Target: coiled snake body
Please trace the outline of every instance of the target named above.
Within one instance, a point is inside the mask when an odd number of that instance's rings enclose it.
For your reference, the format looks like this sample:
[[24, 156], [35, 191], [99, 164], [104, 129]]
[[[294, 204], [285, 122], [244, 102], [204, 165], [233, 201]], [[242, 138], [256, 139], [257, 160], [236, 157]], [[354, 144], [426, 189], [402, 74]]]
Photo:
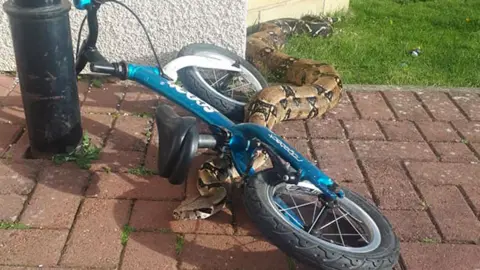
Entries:
[[[282, 121], [308, 119], [321, 116], [338, 104], [343, 92], [341, 79], [334, 67], [325, 63], [308, 59], [301, 59], [289, 56], [281, 51], [288, 37], [292, 34], [308, 33], [312, 36], [328, 37], [332, 32], [332, 19], [308, 16], [300, 19], [280, 19], [262, 23], [254, 27], [247, 39], [246, 54], [246, 59], [262, 72], [271, 74], [280, 80], [281, 84], [265, 88], [255, 94], [245, 106], [245, 122], [250, 122], [262, 125], [272, 129], [274, 125]], [[225, 207], [227, 192], [222, 183], [237, 181], [241, 178], [229, 161], [223, 158], [217, 157], [204, 163], [200, 168], [197, 186], [200, 196], [185, 200], [174, 212], [174, 219], [203, 219], [211, 216]], [[265, 154], [259, 154], [253, 165], [254, 169], [260, 168], [269, 159]]]

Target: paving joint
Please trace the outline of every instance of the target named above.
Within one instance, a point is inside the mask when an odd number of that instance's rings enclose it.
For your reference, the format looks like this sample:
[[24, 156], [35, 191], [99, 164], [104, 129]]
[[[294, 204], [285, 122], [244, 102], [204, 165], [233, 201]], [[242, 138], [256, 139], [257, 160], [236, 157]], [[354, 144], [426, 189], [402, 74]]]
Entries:
[[432, 143], [432, 142], [429, 141], [423, 131], [421, 130], [416, 121], [412, 121], [412, 122], [416, 129], [419, 133], [424, 141], [429, 147], [430, 149], [434, 154], [437, 160], [437, 161], [441, 161], [441, 157], [440, 153], [436, 150]]
[[438, 120], [433, 116], [433, 115], [429, 108], [428, 107], [421, 98], [418, 93], [414, 92], [413, 94], [414, 96], [421, 105], [424, 110], [434, 123], [435, 122]]
[[450, 93], [446, 92], [448, 93], [445, 93], [448, 98], [454, 105], [459, 111], [467, 120], [468, 121], [472, 121], [472, 120], [466, 112], [461, 107], [456, 101], [457, 100], [454, 100]]
[[[122, 269], [122, 266], [125, 254], [126, 249], [128, 244], [128, 240], [130, 240], [130, 234], [127, 239], [127, 241], [122, 247], [119, 258], [119, 261], [117, 265], [118, 269]], [[133, 209], [137, 199], [134, 199], [130, 200], [130, 203], [127, 215], [127, 219], [126, 224], [123, 225], [125, 226], [130, 226], [131, 218], [131, 217], [133, 213]], [[121, 228], [123, 234], [123, 229], [125, 228]]]
[[438, 234], [441, 238], [442, 243], [445, 243], [446, 239], [446, 238], [442, 231], [438, 222], [435, 218], [431, 210], [429, 205], [417, 184], [414, 180], [407, 167], [405, 163], [407, 161], [402, 161], [400, 164], [407, 177], [415, 191], [417, 195], [420, 199], [425, 205], [425, 210], [427, 213]]
[[[477, 211], [479, 211], [480, 213], [480, 209], [476, 209], [476, 208], [472, 201], [467, 194], [463, 186], [461, 185], [455, 185], [455, 186], [459, 191], [462, 194], [463, 198], [470, 208], [470, 209], [475, 217], [480, 221], [480, 216], [477, 216]], [[479, 240], [480, 242], [480, 237]]]

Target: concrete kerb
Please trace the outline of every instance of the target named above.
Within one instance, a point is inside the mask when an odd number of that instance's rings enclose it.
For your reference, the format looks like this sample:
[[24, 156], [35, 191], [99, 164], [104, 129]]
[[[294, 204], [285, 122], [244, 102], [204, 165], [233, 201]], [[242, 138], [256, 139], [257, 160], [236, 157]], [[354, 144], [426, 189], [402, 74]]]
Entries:
[[349, 84], [345, 84], [343, 88], [347, 91], [366, 91], [364, 92], [371, 91], [390, 91], [413, 92], [461, 92], [480, 93], [480, 88], [458, 87], [446, 87], [438, 86], [440, 87], [433, 86], [407, 85], [403, 86], [395, 85], [369, 85]]

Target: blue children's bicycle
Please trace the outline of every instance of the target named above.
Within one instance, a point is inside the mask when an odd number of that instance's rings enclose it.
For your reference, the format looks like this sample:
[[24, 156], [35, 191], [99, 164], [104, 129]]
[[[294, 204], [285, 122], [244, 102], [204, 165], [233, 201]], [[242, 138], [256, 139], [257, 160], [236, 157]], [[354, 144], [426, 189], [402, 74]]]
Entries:
[[[163, 104], [156, 108], [156, 118], [161, 149], [158, 154], [160, 173], [173, 184], [182, 184], [186, 178], [193, 158], [199, 149], [206, 148], [214, 150], [229, 161], [244, 178], [245, 186], [245, 206], [250, 216], [261, 232], [282, 251], [301, 262], [322, 269], [390, 269], [396, 264], [399, 254], [399, 242], [389, 222], [374, 205], [359, 195], [347, 189], [341, 189], [337, 184], [286, 142], [269, 129], [252, 123], [240, 123], [235, 117], [223, 114], [210, 104], [218, 104], [219, 96], [200, 75], [199, 69], [218, 69], [240, 74], [258, 91], [266, 86], [265, 80], [249, 63], [232, 53], [212, 45], [195, 45], [190, 47], [190, 53], [185, 53], [162, 68], [147, 32], [147, 37], [158, 65], [155, 67], [123, 62], [109, 63], [96, 48], [98, 32], [97, 11], [105, 1], [85, 0], [75, 0], [75, 7], [87, 11], [86, 19], [89, 29], [89, 36], [77, 50], [76, 72], [80, 73], [89, 62], [91, 71], [138, 82], [189, 111], [209, 125], [212, 134], [199, 134], [194, 117], [179, 117], [170, 106]], [[174, 84], [181, 70], [188, 70], [191, 75], [187, 80], [194, 80], [203, 91], [213, 91], [204, 100]], [[253, 156], [259, 150], [265, 151], [273, 164], [271, 168], [256, 172], [252, 167]], [[242, 102], [234, 99], [224, 98], [223, 102], [233, 108], [241, 106]], [[130, 9], [121, 2], [110, 0], [127, 8], [138, 18]]]

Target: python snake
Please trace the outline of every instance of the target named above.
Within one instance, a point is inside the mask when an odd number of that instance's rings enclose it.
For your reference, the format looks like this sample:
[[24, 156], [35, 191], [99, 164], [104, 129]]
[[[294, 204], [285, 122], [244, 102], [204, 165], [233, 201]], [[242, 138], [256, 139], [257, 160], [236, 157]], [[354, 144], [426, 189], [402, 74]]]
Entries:
[[[255, 123], [271, 129], [277, 124], [283, 121], [309, 119], [323, 115], [338, 104], [343, 92], [342, 82], [340, 76], [333, 66], [326, 63], [309, 59], [292, 57], [282, 52], [287, 39], [293, 34], [308, 34], [314, 37], [320, 36], [329, 37], [333, 31], [331, 18], [322, 18], [314, 16], [306, 16], [299, 19], [286, 18], [265, 22], [255, 26], [247, 38], [246, 59], [262, 72], [273, 74], [282, 84], [267, 87], [256, 93], [245, 106], [245, 122]], [[200, 169], [197, 184], [199, 196], [185, 199], [173, 213], [175, 219], [205, 219], [222, 210], [226, 205], [227, 191], [224, 186], [225, 182], [234, 183], [242, 179], [229, 160], [222, 157], [215, 157], [203, 163]], [[255, 170], [263, 166], [268, 161], [268, 156], [260, 151], [257, 156], [252, 166]]]

